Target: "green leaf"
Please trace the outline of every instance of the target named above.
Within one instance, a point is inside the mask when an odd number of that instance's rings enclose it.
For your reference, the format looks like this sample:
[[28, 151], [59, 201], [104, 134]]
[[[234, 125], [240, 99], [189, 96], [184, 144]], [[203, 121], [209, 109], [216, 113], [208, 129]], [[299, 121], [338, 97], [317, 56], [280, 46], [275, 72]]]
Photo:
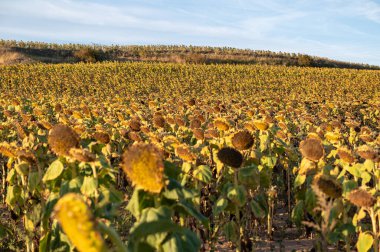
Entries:
[[46, 234], [40, 239], [39, 244], [39, 252], [42, 252], [49, 251], [49, 249], [48, 245], [50, 241], [51, 237], [51, 232], [49, 232]]
[[56, 160], [50, 165], [45, 174], [43, 178], [43, 182], [50, 181], [50, 180], [54, 180], [60, 176], [64, 169], [64, 167], [61, 161], [60, 160]]
[[28, 188], [29, 192], [33, 193], [34, 191], [37, 187], [41, 180], [38, 172], [31, 172], [28, 177]]
[[296, 188], [302, 185], [303, 185], [306, 180], [306, 175], [304, 174], [300, 175], [302, 174], [298, 174], [296, 178], [295, 177], [294, 186]]
[[360, 171], [362, 164], [356, 164], [352, 166], [345, 166], [346, 170], [352, 175], [357, 178], [360, 178], [361, 176], [361, 171]]
[[208, 223], [208, 218], [207, 218], [200, 213], [193, 205], [184, 201], [181, 202], [176, 204], [175, 207], [179, 207], [186, 211], [187, 213], [195, 218], [199, 221], [203, 223], [206, 227]]
[[228, 200], [224, 198], [219, 198], [216, 203], [213, 209], [215, 215], [217, 215], [224, 211], [224, 210], [227, 206], [228, 204]]
[[357, 182], [352, 180], [348, 180], [343, 183], [343, 195], [346, 197], [350, 192], [358, 187]]
[[212, 172], [209, 166], [205, 165], [200, 165], [194, 170], [193, 175], [195, 178], [202, 182], [207, 183], [211, 182], [212, 176]]
[[23, 162], [16, 164], [15, 167], [16, 170], [19, 175], [24, 176], [28, 175], [29, 171], [29, 163], [25, 162]]
[[292, 213], [291, 215], [292, 219], [297, 226], [300, 226], [304, 216], [304, 201], [300, 200], [302, 201], [297, 202], [296, 206], [293, 208]]
[[271, 169], [273, 169], [277, 162], [277, 157], [273, 156], [263, 156], [261, 159], [261, 164], [262, 164]]
[[362, 169], [363, 169], [369, 172], [373, 172], [375, 169], [375, 165], [374, 161], [370, 160], [371, 159], [366, 159], [364, 163], [363, 164]]
[[234, 242], [236, 242], [238, 240], [239, 234], [239, 228], [235, 221], [231, 221], [224, 225], [224, 232], [227, 239], [228, 240]]
[[162, 245], [162, 251], [172, 252], [173, 251], [181, 251], [188, 252], [199, 251], [201, 244], [201, 243], [198, 237], [191, 231], [189, 229], [183, 228], [180, 232], [174, 233], [170, 235]]
[[259, 219], [263, 218], [267, 215], [266, 214], [265, 208], [264, 210], [256, 200], [252, 199], [250, 203], [251, 210], [255, 217]]
[[356, 242], [356, 247], [358, 250], [358, 252], [365, 252], [369, 251], [372, 246], [374, 240], [372, 235], [367, 233], [360, 233], [358, 239], [357, 244]]
[[134, 217], [138, 220], [139, 220], [143, 209], [154, 205], [154, 202], [152, 198], [147, 193], [142, 190], [138, 189], [135, 189], [131, 198], [127, 206], [127, 210], [131, 212]]
[[238, 186], [236, 186], [230, 187], [227, 193], [227, 198], [231, 200], [231, 201], [239, 206], [239, 207], [244, 205], [246, 202], [246, 191], [244, 186], [240, 185]]
[[362, 183], [362, 185], [366, 185], [369, 181], [370, 183], [371, 178], [372, 178], [370, 174], [368, 172], [364, 171], [361, 173]]
[[95, 193], [98, 186], [98, 180], [93, 177], [88, 176], [84, 177], [84, 180], [80, 190], [82, 194], [86, 195], [87, 196], [93, 196]]
[[239, 169], [238, 178], [241, 183], [248, 186], [248, 187], [252, 189], [256, 189], [260, 184], [260, 173], [257, 166], [256, 165], [253, 165], [245, 167]]

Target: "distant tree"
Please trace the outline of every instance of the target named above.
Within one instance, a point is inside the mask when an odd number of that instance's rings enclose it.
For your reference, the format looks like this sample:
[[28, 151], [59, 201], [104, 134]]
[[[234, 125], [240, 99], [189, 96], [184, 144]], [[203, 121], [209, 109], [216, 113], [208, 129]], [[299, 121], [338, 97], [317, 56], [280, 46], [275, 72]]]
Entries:
[[312, 66], [313, 61], [311, 57], [307, 55], [302, 55], [298, 56], [298, 65], [301, 66]]
[[92, 48], [86, 47], [88, 48], [83, 48], [78, 50], [74, 52], [74, 57], [75, 57], [80, 61], [86, 62], [87, 63], [93, 63], [98, 61], [102, 59], [102, 53], [98, 50]]

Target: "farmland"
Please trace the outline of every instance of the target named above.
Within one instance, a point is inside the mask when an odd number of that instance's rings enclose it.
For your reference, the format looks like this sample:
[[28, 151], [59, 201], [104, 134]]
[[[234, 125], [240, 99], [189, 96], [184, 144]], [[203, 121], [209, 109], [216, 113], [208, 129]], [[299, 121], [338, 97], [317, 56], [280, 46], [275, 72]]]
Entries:
[[[0, 67], [0, 98], [1, 246], [1, 250], [68, 251], [74, 247], [79, 251], [173, 251], [223, 250], [250, 251], [258, 249], [266, 242], [276, 241], [282, 229], [282, 240], [305, 238], [317, 251], [338, 250], [379, 251], [380, 219], [380, 133], [380, 70], [366, 70], [256, 65], [147, 63], [143, 62], [104, 62], [98, 63], [13, 65]], [[279, 225], [277, 217], [281, 212], [287, 217]], [[297, 234], [286, 233], [291, 229]]]

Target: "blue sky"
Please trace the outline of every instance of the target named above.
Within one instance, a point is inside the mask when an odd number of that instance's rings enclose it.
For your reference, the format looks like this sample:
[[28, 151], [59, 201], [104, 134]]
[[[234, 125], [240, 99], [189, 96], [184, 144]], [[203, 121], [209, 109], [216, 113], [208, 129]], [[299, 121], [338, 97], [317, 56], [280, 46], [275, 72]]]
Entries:
[[298, 0], [292, 1], [278, 0], [129, 0], [92, 1], [87, 0], [0, 0], [0, 38], [64, 43], [131, 44], [170, 44], [227, 46], [252, 49], [303, 53], [347, 61], [380, 65], [380, 0]]

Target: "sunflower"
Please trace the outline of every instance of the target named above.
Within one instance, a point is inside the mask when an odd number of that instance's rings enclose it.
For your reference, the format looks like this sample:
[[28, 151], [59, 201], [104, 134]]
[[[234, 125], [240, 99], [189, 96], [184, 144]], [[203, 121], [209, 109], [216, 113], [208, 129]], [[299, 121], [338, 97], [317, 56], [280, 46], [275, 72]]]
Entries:
[[105, 243], [100, 233], [96, 228], [92, 213], [83, 199], [77, 194], [73, 193], [69, 193], [60, 198], [54, 208], [54, 216], [60, 224], [63, 230], [75, 247], [81, 252], [91, 252], [106, 251]]
[[68, 156], [71, 148], [76, 148], [79, 144], [79, 138], [77, 134], [73, 129], [68, 126], [62, 124], [58, 124], [53, 127], [50, 131], [48, 137], [48, 143], [55, 154], [63, 156]]
[[237, 150], [233, 148], [227, 147], [223, 147], [225, 148], [220, 149], [217, 155], [218, 159], [224, 164], [230, 166], [234, 168], [238, 168], [242, 165], [243, 161], [243, 155]]
[[234, 147], [239, 150], [246, 150], [252, 147], [254, 140], [252, 136], [248, 131], [244, 130], [245, 131], [241, 131], [234, 134], [231, 140]]
[[355, 190], [350, 192], [348, 196], [348, 199], [350, 202], [358, 207], [366, 207], [368, 208], [373, 207], [376, 202], [374, 197], [366, 191], [362, 189], [357, 189]]
[[336, 180], [329, 176], [322, 174], [320, 174], [315, 176], [313, 182], [323, 193], [332, 198], [337, 198], [341, 197], [342, 193], [342, 188], [341, 186]]
[[164, 166], [162, 154], [160, 150], [156, 146], [152, 144], [138, 143], [128, 148], [124, 153], [122, 157], [122, 162], [121, 166], [122, 168], [134, 185], [146, 191], [154, 193], [159, 193], [164, 186]]
[[259, 130], [264, 131], [268, 129], [269, 127], [268, 121], [267, 123], [265, 120], [254, 120], [253, 123], [255, 127]]
[[350, 150], [346, 147], [341, 147], [338, 149], [338, 153], [337, 153], [340, 159], [349, 164], [351, 164], [355, 162], [355, 158], [351, 150]]
[[309, 138], [305, 140], [303, 140], [300, 144], [300, 151], [303, 157], [304, 157], [312, 161], [318, 162], [323, 156], [324, 154], [324, 149], [321, 141], [315, 138]]

